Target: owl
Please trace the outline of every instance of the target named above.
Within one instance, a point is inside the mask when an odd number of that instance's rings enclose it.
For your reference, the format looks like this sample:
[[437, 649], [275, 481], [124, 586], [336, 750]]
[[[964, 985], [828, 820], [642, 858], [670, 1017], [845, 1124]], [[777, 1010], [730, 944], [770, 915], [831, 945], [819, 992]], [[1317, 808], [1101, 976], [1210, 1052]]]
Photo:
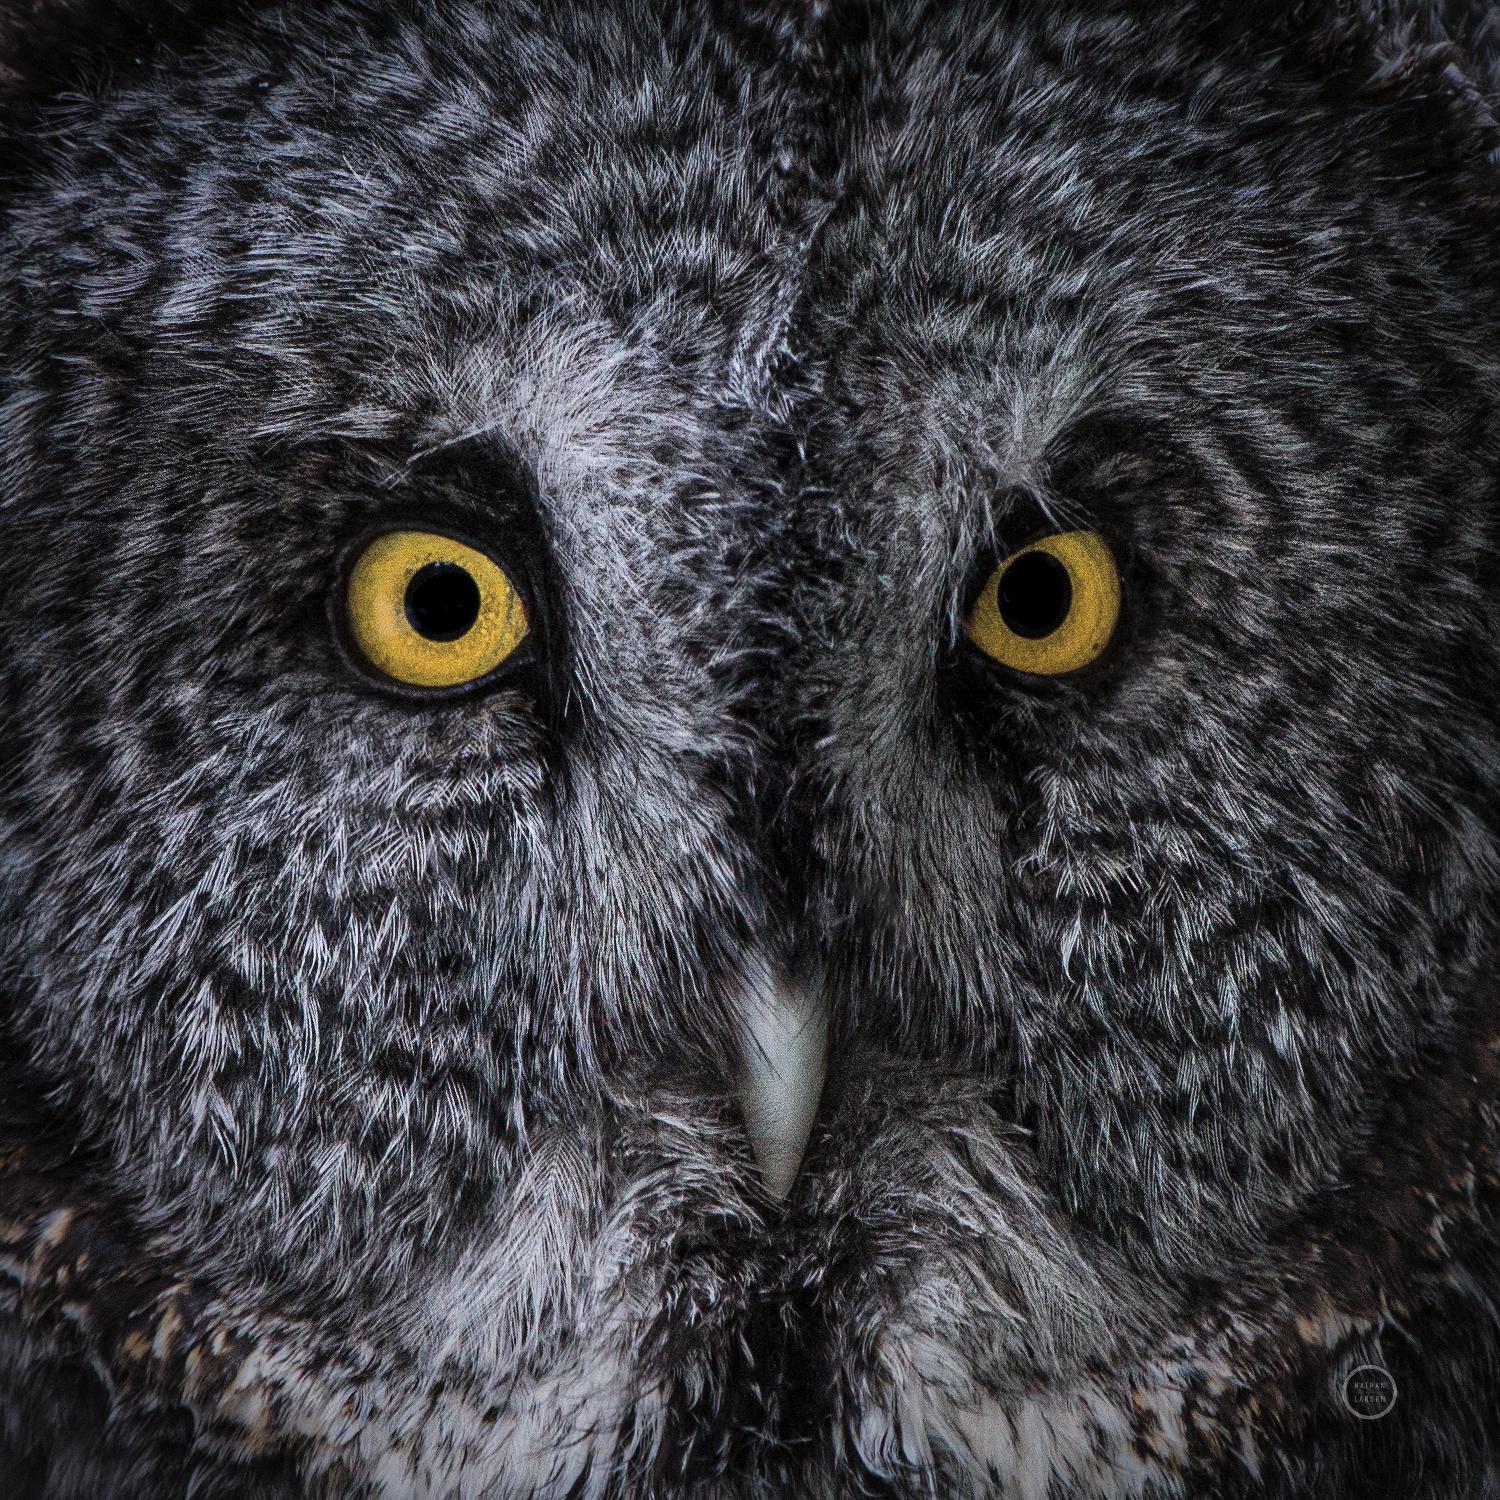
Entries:
[[1500, 1465], [1500, 15], [1487, 0], [1283, 0], [15, 0], [0, 24], [0, 1495], [7, 1500], [1293, 1500], [1495, 1500]]

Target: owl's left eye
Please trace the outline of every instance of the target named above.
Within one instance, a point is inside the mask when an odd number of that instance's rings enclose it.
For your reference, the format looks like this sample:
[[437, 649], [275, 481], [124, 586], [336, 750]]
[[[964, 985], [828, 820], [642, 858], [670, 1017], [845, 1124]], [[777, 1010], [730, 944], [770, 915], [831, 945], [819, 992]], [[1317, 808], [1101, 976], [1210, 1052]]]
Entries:
[[451, 688], [479, 680], [495, 670], [518, 650], [530, 629], [526, 610], [518, 591], [503, 569], [483, 552], [442, 534], [400, 529], [377, 537], [366, 546], [351, 569], [345, 591], [345, 611], [350, 638], [368, 664], [395, 682], [419, 688]]
[[1076, 531], [1046, 536], [1006, 557], [988, 577], [965, 623], [966, 634], [982, 652], [1008, 668], [1037, 675], [1058, 676], [1079, 670], [1099, 658], [1113, 635], [1120, 614], [1121, 590], [1118, 571], [1109, 546], [1093, 531]]

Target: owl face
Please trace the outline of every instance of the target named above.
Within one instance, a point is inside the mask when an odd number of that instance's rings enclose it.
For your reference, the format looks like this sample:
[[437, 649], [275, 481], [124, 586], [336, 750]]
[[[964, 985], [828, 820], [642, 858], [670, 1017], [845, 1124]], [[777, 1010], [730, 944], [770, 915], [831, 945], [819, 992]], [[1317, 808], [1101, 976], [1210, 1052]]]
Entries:
[[[1477, 84], [1457, 98], [1433, 38], [1313, 16], [1257, 27], [1199, 10], [834, 7], [824, 15], [464, 4], [275, 7], [159, 25], [78, 92], [49, 81], [17, 116], [4, 278], [5, 773], [0, 791], [6, 1018], [16, 1095], [49, 1099], [72, 1156], [34, 1183], [6, 1254], [27, 1309], [62, 1307], [118, 1388], [189, 1409], [217, 1436], [170, 1459], [199, 1477], [271, 1451], [332, 1493], [517, 1495], [1149, 1493], [1152, 1485], [1345, 1483], [1376, 1442], [1332, 1405], [1348, 1366], [1419, 1358], [1380, 1341], [1391, 1316], [1443, 1343], [1447, 1384], [1481, 1405], [1487, 1344], [1442, 1335], [1486, 1289], [1495, 1117], [1488, 1008], [1500, 906], [1494, 210]], [[1453, 1422], [1416, 1396], [1380, 1440], [1459, 1465]]]
[[[1385, 108], [1302, 94], [1275, 137], [1276, 171], [1230, 97], [1200, 96], [1201, 123], [1154, 130], [1149, 149], [1082, 166], [1085, 147], [1165, 69], [1205, 70], [1186, 41], [1141, 67], [1134, 37], [1081, 28], [1093, 60], [1086, 79], [1048, 73], [1041, 25], [980, 34], [959, 17], [947, 44], [985, 83], [941, 74], [950, 109], [912, 126], [895, 85], [850, 155], [841, 221], [821, 240], [809, 343], [827, 349], [808, 519], [838, 581], [811, 611], [804, 682], [819, 744], [798, 763], [816, 873], [812, 906], [845, 1050], [983, 1076], [1067, 1215], [1161, 1266], [1217, 1267], [1335, 1177], [1376, 1104], [1479, 981], [1495, 891], [1487, 803], [1496, 752], [1485, 687], [1491, 472], [1488, 337], [1422, 284], [1356, 337], [1373, 295], [1416, 261], [1461, 265], [1478, 252], [1474, 225], [1420, 223], [1377, 243], [1357, 186], [1333, 187], [1364, 139], [1370, 178], [1394, 180], [1410, 162]], [[1077, 671], [1016, 671], [978, 641], [972, 625], [1003, 560], [1047, 535], [1101, 537], [1121, 576], [1119, 612], [1105, 648]], [[1291, 234], [1333, 248], [1289, 277], [1281, 257]], [[1107, 585], [1074, 567], [1070, 610], [1081, 613]], [[922, 177], [917, 160], [964, 160], [962, 176]]]
[[[685, 245], [680, 195], [717, 197], [739, 147], [714, 119], [688, 120], [675, 175], [626, 177], [618, 200], [586, 201], [597, 124], [567, 119], [570, 98], [597, 85], [574, 72], [549, 96], [502, 69], [464, 134], [441, 128], [447, 99], [349, 17], [271, 57], [249, 39], [206, 78], [181, 77], [182, 112], [162, 115], [158, 78], [124, 87], [69, 126], [91, 142], [69, 165], [89, 203], [82, 222], [42, 188], [15, 203], [12, 333], [22, 368], [12, 473], [28, 514], [15, 527], [24, 576], [10, 592], [17, 729], [10, 746], [18, 940], [32, 1038], [170, 1213], [185, 1213], [222, 1266], [258, 1260], [295, 1281], [360, 1265], [388, 1270], [487, 1213], [517, 1144], [542, 1118], [601, 1107], [603, 1079], [665, 1063], [684, 1084], [724, 1077], [730, 993], [764, 942], [758, 862], [733, 787], [745, 777], [744, 667], [757, 598], [738, 582], [756, 538], [723, 412], [693, 393], [721, 389], [749, 307], [768, 282], [764, 250], [705, 263]], [[490, 561], [520, 636], [488, 673], [462, 659], [439, 685], [388, 661], [350, 605], [374, 541], [425, 537], [440, 570]], [[627, 130], [664, 129], [642, 87], [600, 77], [595, 108]], [[329, 115], [314, 37], [344, 48], [363, 83]], [[541, 173], [580, 199], [578, 224], [512, 211]], [[148, 189], [109, 163], [140, 148], [174, 189]], [[411, 613], [418, 594], [378, 569], [363, 587]], [[409, 19], [390, 38], [418, 50], [449, 44]], [[413, 211], [411, 151], [441, 190]], [[497, 18], [474, 12], [472, 48], [496, 47]], [[118, 329], [114, 369], [93, 331], [103, 317]], [[640, 220], [651, 196], [664, 203], [657, 241]], [[455, 646], [401, 622], [439, 658]], [[633, 225], [627, 244], [609, 248], [611, 218]], [[46, 367], [79, 371], [51, 391]]]
[[[1430, 172], [1431, 102], [1352, 96], [1348, 81], [1248, 90], [1187, 32], [1152, 44], [1114, 17], [1061, 25], [1038, 16], [986, 30], [960, 15], [919, 36], [891, 19], [870, 50], [908, 60], [874, 81], [807, 299], [823, 399], [813, 423], [809, 550], [834, 566], [808, 617], [804, 682], [817, 746], [799, 764], [842, 1095], [822, 1143], [832, 1163], [818, 1212], [847, 1192], [875, 1254], [830, 1321], [852, 1413], [875, 1405], [859, 1355], [896, 1322], [917, 1342], [870, 1380], [933, 1393], [995, 1476], [1024, 1469], [1027, 1446], [994, 1413], [1047, 1407], [990, 1394], [1081, 1367], [1120, 1370], [1194, 1338], [1204, 1296], [1221, 1318], [1261, 1276], [1288, 1289], [1336, 1194], [1377, 1220], [1384, 1192], [1352, 1181], [1354, 1161], [1392, 1149], [1405, 1093], [1485, 1001], [1496, 904], [1492, 671], [1494, 488], [1493, 328], [1473, 324], [1464, 287], [1490, 252], [1478, 223], [1397, 214], [1367, 190]], [[973, 625], [999, 564], [1043, 536], [1102, 537], [1121, 577], [1119, 615], [1105, 649], [1076, 671], [1017, 671], [979, 647]], [[1096, 605], [1104, 584], [1074, 572], [1072, 610]], [[1163, 108], [1184, 76], [1203, 80], [1189, 109]], [[901, 1463], [896, 1427], [880, 1432], [876, 1467]], [[1085, 1438], [1076, 1462], [1092, 1483], [1096, 1449]], [[1238, 1349], [1228, 1366], [1243, 1381], [1256, 1360]]]

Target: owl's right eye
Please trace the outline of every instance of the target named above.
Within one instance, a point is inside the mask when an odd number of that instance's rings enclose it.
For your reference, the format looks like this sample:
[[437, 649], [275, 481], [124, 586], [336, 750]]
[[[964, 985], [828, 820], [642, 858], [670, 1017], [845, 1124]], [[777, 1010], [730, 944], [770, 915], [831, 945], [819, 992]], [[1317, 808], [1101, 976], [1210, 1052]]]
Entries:
[[350, 639], [371, 667], [395, 682], [418, 688], [451, 688], [475, 682], [493, 672], [517, 652], [529, 632], [525, 603], [503, 568], [484, 553], [443, 534], [399, 529], [377, 537], [366, 546], [350, 571], [345, 592], [345, 613]]
[[965, 628], [969, 637], [984, 654], [1007, 668], [1038, 676], [1059, 676], [1080, 670], [1100, 657], [1113, 635], [1121, 609], [1120, 579], [1113, 555], [1101, 536], [1089, 530], [1047, 535], [1007, 557], [992, 572], [974, 604]]

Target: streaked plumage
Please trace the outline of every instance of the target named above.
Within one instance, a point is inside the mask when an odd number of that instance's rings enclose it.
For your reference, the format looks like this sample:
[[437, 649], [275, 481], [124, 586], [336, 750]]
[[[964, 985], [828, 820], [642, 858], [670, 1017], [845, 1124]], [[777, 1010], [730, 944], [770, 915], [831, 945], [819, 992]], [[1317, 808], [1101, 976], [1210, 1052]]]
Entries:
[[[1496, 971], [1500, 945], [1500, 127], [1500, 22], [1489, 4], [713, 3], [325, 0], [294, 4], [53, 0], [3, 21], [4, 87], [0, 849], [4, 1014], [0, 1088], [0, 1495], [631, 1497], [1494, 1495], [1499, 1479]], [[423, 696], [351, 658], [339, 591], [362, 544], [398, 526], [453, 536], [494, 556], [527, 600], [526, 650], [481, 690]], [[975, 589], [1038, 534], [1099, 535], [1119, 567], [1121, 615], [1099, 660], [1057, 679], [997, 667], [964, 632]], [[1395, 1376], [1393, 1413], [1359, 1422], [1338, 1395], [1358, 1364]]]

